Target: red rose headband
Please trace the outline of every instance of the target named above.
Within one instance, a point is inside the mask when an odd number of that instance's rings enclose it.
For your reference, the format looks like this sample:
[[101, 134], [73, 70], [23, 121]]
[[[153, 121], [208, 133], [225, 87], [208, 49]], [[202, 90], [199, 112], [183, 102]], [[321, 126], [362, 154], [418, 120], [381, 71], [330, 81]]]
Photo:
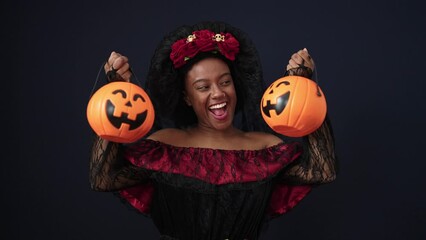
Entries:
[[216, 34], [209, 30], [202, 30], [198, 31], [195, 31], [185, 39], [181, 39], [177, 41], [171, 46], [172, 50], [170, 54], [170, 58], [172, 61], [175, 68], [179, 68], [183, 66], [186, 62], [201, 52], [218, 52], [228, 59], [234, 62], [236, 54], [239, 52], [239, 42], [232, 34], [228, 33], [224, 33]]

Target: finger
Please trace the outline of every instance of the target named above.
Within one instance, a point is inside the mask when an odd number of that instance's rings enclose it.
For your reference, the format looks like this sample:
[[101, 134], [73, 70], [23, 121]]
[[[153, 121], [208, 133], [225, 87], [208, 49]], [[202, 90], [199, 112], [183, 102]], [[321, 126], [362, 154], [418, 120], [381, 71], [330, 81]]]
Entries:
[[120, 74], [123, 79], [128, 82], [130, 82], [130, 79], [132, 75], [131, 71], [130, 70], [125, 72], [121, 74]]
[[305, 59], [303, 58], [302, 57], [299, 53], [294, 53], [291, 57], [292, 60], [298, 64], [304, 65], [303, 64], [305, 63]]
[[123, 67], [127, 64], [128, 66], [128, 58], [124, 56], [120, 55], [119, 56], [112, 60], [111, 64], [109, 65], [113, 68], [118, 70]]
[[[114, 72], [114, 77], [111, 77], [111, 80], [114, 81], [121, 81], [123, 80], [129, 82], [132, 74], [130, 70], [130, 66], [127, 62], [118, 69], [114, 69], [108, 71], [110, 72]], [[114, 67], [119, 64], [116, 64], [117, 61], [116, 61], [112, 64], [114, 64]]]
[[311, 60], [311, 58], [308, 52], [304, 50], [299, 50], [297, 53], [299, 57], [303, 59], [303, 61], [307, 62]]
[[287, 67], [287, 70], [292, 68], [296, 68], [299, 67], [299, 63], [297, 63], [294, 59], [290, 59]]
[[114, 51], [112, 51], [107, 61], [104, 66], [105, 73], [106, 72], [107, 72], [113, 69], [113, 67], [115, 59], [119, 57], [121, 55], [119, 54]]
[[105, 73], [106, 73], [111, 70], [111, 67], [107, 61], [104, 66], [104, 69]]
[[116, 51], [112, 51], [110, 55], [110, 57], [109, 57], [107, 62], [111, 69], [112, 66], [113, 68], [113, 64], [116, 58], [117, 58], [121, 55], [115, 52]]
[[298, 51], [297, 54], [299, 55], [306, 60], [309, 60], [311, 57], [307, 49], [305, 48], [303, 49]]
[[114, 51], [112, 51], [107, 61], [104, 66], [104, 69], [107, 74], [110, 73], [110, 77], [112, 81], [120, 81], [124, 80], [129, 82], [132, 75], [131, 71], [130, 70], [130, 66], [128, 62], [128, 58]]
[[313, 70], [315, 66], [315, 64], [307, 49], [305, 48], [303, 49], [298, 51], [297, 53], [303, 60], [303, 65], [312, 69]]
[[[117, 73], [121, 75], [122, 75], [126, 72], [129, 71], [130, 67], [129, 63], [126, 62], [126, 63], [117, 69]], [[115, 66], [119, 65], [118, 64], [117, 65], [114, 61]]]
[[[120, 67], [120, 61], [121, 62], [128, 62], [128, 58], [125, 56], [121, 55], [121, 54], [114, 51], [113, 51], [108, 59], [108, 63], [110, 67], [112, 67], [116, 69]], [[116, 67], [117, 62], [119, 65], [117, 66]]]

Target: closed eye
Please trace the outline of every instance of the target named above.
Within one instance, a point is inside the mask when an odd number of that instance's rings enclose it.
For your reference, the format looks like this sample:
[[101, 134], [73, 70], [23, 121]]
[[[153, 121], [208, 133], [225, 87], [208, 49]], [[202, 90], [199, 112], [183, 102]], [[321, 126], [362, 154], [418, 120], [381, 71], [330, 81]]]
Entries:
[[290, 82], [286, 81], [283, 81], [279, 83], [276, 87], [278, 88], [281, 84], [290, 85]]
[[232, 82], [232, 80], [225, 80], [221, 82], [220, 85], [223, 86], [227, 86], [231, 84]]
[[125, 91], [120, 89], [113, 91], [113, 94], [118, 94], [119, 92], [122, 96], [122, 98], [126, 99], [127, 95]]
[[201, 85], [203, 86], [196, 86], [195, 89], [200, 91], [204, 91], [209, 89], [209, 86]]
[[141, 99], [144, 103], [145, 101], [145, 100], [142, 95], [138, 94], [134, 95], [134, 96], [133, 100], [136, 101], [139, 99]]

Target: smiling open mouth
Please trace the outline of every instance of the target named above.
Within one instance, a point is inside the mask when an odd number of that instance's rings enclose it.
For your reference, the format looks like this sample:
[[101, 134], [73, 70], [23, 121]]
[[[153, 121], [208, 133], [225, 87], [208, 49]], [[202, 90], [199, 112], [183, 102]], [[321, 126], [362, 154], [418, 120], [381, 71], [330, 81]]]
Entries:
[[226, 114], [226, 108], [227, 104], [225, 101], [224, 103], [216, 104], [209, 107], [209, 110], [216, 116], [224, 116], [222, 115]]

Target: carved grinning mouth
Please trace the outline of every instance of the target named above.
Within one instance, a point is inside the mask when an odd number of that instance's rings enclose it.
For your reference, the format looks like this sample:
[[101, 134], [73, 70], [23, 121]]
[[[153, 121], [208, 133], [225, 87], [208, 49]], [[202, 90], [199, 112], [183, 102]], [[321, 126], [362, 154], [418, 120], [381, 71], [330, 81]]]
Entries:
[[[281, 95], [276, 98], [276, 104], [271, 104], [271, 100], [267, 100], [266, 106], [262, 106], [262, 110], [265, 115], [269, 117], [271, 117], [270, 114], [270, 110], [275, 110], [277, 115], [281, 114], [285, 108], [288, 102], [290, 94], [290, 91], [287, 92]], [[282, 81], [276, 85], [276, 88], [283, 84], [286, 85], [290, 85], [290, 82], [286, 81]], [[273, 94], [274, 90], [271, 85], [269, 94]], [[263, 103], [263, 99], [262, 97], [262, 101]]]
[[141, 126], [145, 121], [147, 114], [147, 110], [144, 111], [136, 115], [136, 119], [134, 120], [128, 119], [128, 113], [122, 113], [118, 118], [113, 115], [115, 108], [114, 104], [109, 100], [108, 100], [106, 104], [106, 114], [109, 121], [114, 127], [118, 129], [120, 128], [122, 124], [128, 124], [129, 126], [129, 130], [133, 130]]
[[287, 92], [279, 96], [276, 100], [276, 104], [271, 104], [271, 101], [267, 99], [266, 106], [262, 107], [262, 110], [265, 115], [269, 117], [271, 117], [270, 114], [270, 110], [275, 110], [277, 115], [281, 114], [285, 108], [288, 102], [290, 94], [290, 91]]

